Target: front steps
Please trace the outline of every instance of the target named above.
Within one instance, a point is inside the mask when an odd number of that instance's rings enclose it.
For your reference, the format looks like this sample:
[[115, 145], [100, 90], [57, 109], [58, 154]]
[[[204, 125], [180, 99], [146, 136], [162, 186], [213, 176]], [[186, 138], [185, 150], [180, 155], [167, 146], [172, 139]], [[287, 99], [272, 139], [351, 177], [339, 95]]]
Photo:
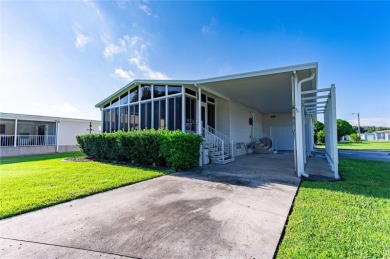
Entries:
[[212, 145], [208, 143], [204, 143], [202, 147], [204, 149], [208, 149], [209, 155], [210, 163], [219, 164], [226, 164], [231, 162], [235, 160], [233, 156], [232, 158], [228, 153], [224, 152], [223, 156], [222, 153], [223, 152], [217, 149], [219, 148], [212, 146]]

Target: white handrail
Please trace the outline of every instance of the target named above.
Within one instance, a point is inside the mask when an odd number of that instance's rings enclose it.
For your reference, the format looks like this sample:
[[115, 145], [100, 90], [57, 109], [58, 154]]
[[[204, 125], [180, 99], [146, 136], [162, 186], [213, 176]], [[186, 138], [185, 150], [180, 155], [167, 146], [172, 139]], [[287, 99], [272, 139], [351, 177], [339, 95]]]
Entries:
[[56, 145], [56, 135], [17, 135], [17, 146], [41, 146]]

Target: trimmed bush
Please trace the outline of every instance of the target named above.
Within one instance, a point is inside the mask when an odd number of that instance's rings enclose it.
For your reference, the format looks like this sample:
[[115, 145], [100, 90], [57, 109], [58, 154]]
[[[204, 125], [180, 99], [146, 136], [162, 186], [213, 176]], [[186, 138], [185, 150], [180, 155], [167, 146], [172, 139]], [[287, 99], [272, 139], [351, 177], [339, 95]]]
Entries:
[[165, 166], [176, 171], [186, 170], [197, 164], [199, 157], [199, 153], [200, 145], [203, 141], [201, 136], [179, 131], [155, 130], [150, 130], [132, 131], [126, 132], [120, 131], [112, 133], [89, 134], [78, 136], [76, 138], [80, 148], [84, 153], [93, 158], [99, 160], [111, 160], [120, 161], [150, 166]]

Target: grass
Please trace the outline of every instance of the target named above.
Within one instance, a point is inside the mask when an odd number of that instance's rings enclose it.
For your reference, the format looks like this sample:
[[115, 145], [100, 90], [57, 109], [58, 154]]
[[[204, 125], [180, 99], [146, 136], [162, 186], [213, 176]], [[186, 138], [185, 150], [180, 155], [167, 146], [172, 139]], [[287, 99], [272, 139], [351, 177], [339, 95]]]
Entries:
[[[346, 141], [347, 142], [338, 142], [338, 149], [358, 150], [390, 150], [390, 141], [364, 141], [355, 143]], [[316, 148], [323, 148], [326, 146], [322, 145], [316, 145]]]
[[161, 176], [168, 173], [163, 171], [139, 168], [130, 166], [97, 162], [62, 162], [63, 158], [83, 156], [81, 152], [75, 153], [57, 154], [33, 156], [10, 158], [2, 158], [0, 161], [0, 219], [9, 217], [30, 211], [60, 203], [126, 185]]
[[340, 159], [339, 169], [343, 180], [338, 182], [312, 182], [306, 181], [302, 182], [295, 200], [292, 213], [289, 218], [284, 237], [277, 252], [277, 258], [390, 258], [390, 163], [388, 162], [347, 159]]

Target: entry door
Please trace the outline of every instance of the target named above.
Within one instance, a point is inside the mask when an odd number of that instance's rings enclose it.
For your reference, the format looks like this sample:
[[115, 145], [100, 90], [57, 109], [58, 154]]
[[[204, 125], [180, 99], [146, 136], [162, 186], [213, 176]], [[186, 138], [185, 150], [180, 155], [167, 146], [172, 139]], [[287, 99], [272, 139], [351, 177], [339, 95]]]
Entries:
[[201, 115], [202, 127], [205, 128], [206, 116], [206, 107], [202, 105], [201, 110]]
[[272, 146], [274, 150], [294, 150], [294, 145], [293, 126], [291, 125], [277, 125], [273, 126], [270, 126], [270, 134], [272, 141]]

